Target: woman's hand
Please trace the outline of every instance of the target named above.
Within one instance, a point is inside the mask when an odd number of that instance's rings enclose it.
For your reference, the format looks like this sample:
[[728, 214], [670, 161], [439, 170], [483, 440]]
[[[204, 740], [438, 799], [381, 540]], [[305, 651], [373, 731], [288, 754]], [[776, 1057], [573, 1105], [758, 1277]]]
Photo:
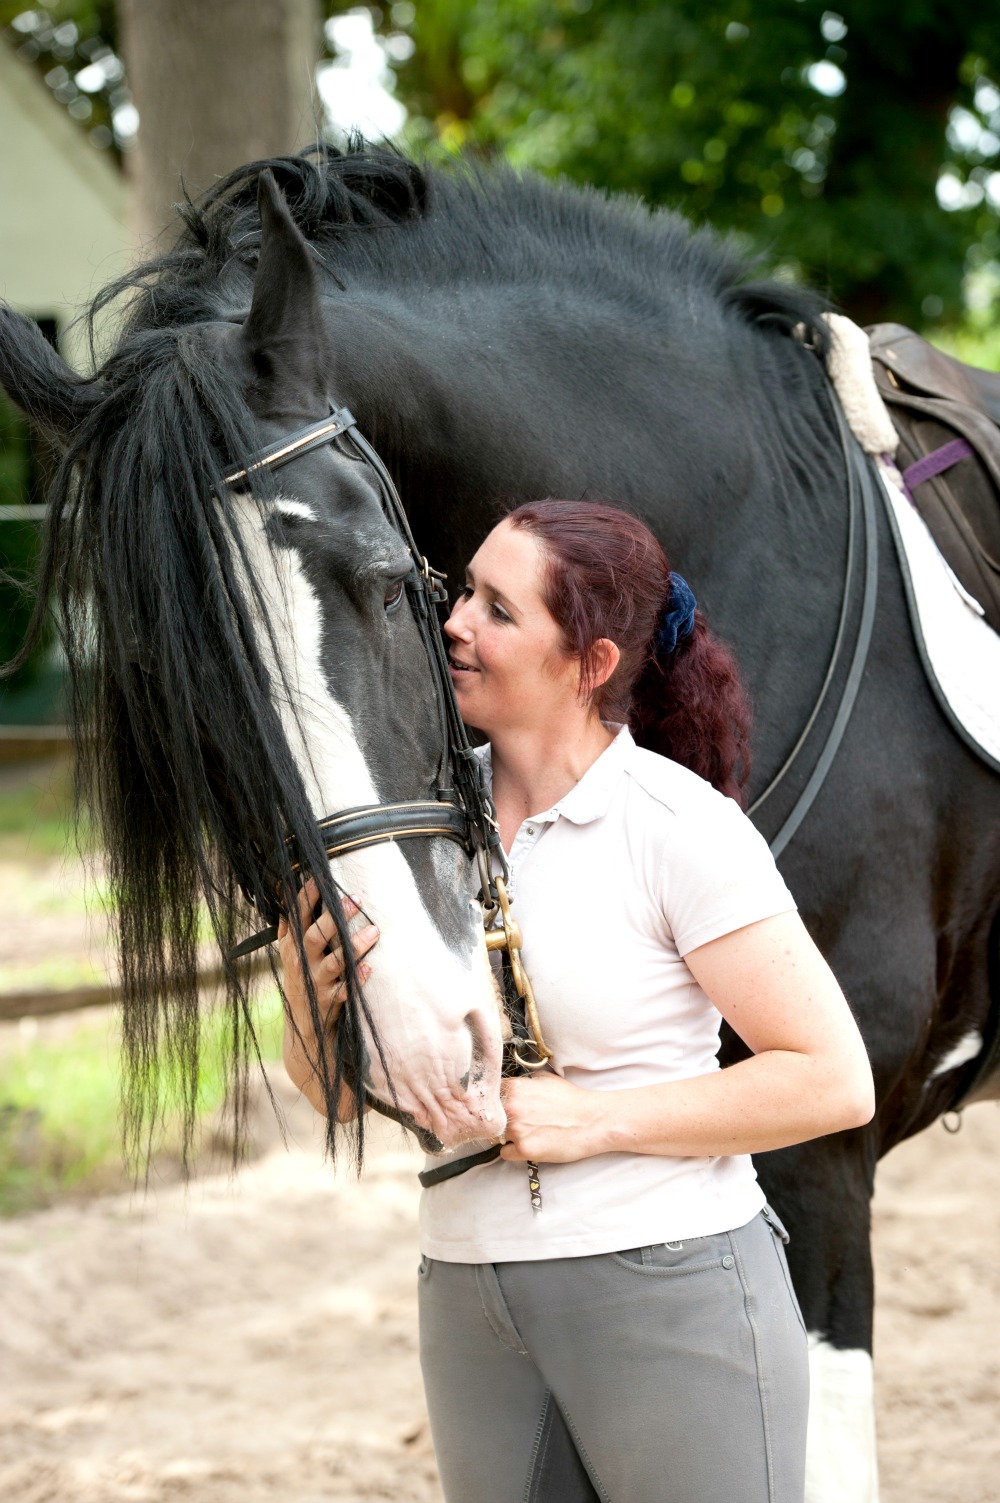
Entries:
[[506, 1139], [500, 1155], [503, 1159], [536, 1163], [575, 1161], [601, 1151], [598, 1128], [602, 1113], [601, 1093], [583, 1089], [547, 1070], [533, 1075], [511, 1078], [504, 1082], [502, 1094], [507, 1116]]
[[[282, 964], [286, 1011], [283, 1050], [284, 1065], [291, 1080], [318, 1112], [326, 1114], [325, 1096], [315, 1070], [319, 1051], [299, 950], [286, 918], [279, 920], [278, 945]], [[323, 1032], [330, 1038], [347, 996], [344, 957], [333, 918], [323, 911], [314, 919], [312, 914], [320, 898], [317, 884], [310, 878], [298, 895], [299, 920], [303, 931], [303, 948], [316, 995]], [[378, 930], [370, 924], [351, 937], [356, 961], [377, 943]], [[355, 1105], [349, 1092], [343, 1091], [339, 1114], [343, 1120], [354, 1115]], [[349, 919], [359, 912], [357, 903], [346, 897], [343, 904], [345, 917]], [[371, 973], [371, 967], [363, 961], [357, 965], [358, 980], [363, 983]]]

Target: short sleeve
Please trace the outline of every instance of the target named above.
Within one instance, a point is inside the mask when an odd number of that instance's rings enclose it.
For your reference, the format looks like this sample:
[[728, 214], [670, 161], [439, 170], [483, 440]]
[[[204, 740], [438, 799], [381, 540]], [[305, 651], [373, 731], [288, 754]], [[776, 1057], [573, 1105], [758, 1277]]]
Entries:
[[683, 956], [706, 943], [759, 920], [797, 909], [795, 901], [778, 870], [766, 841], [732, 799], [707, 789], [706, 796], [673, 820], [667, 831], [659, 869], [659, 900], [679, 955]]

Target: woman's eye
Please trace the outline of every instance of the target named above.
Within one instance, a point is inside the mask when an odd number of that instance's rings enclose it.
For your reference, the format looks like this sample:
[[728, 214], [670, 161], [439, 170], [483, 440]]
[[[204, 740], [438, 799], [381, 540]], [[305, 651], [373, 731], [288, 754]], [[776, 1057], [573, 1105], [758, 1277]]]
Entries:
[[384, 607], [387, 613], [389, 613], [399, 606], [404, 594], [404, 582], [401, 580], [397, 580], [387, 589], [384, 598]]
[[496, 621], [506, 624], [510, 624], [511, 618], [505, 610], [498, 604], [494, 603], [491, 608], [491, 613]]

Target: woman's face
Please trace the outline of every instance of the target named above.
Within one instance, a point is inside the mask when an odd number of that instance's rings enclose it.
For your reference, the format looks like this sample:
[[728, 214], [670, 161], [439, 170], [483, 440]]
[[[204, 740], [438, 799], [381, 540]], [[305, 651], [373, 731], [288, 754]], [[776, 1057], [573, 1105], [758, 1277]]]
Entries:
[[578, 660], [565, 654], [561, 631], [542, 596], [545, 560], [541, 547], [527, 530], [502, 522], [488, 536], [468, 566], [466, 587], [459, 595], [444, 629], [448, 638], [452, 680], [462, 720], [490, 736], [496, 731], [540, 726], [574, 706], [580, 709]]

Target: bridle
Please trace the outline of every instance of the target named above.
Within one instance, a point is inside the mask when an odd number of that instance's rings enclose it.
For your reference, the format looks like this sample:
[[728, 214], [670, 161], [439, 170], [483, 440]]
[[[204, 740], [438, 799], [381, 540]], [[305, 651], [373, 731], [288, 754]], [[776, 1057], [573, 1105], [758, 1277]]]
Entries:
[[[231, 488], [260, 472], [281, 468], [315, 449], [331, 444], [364, 460], [375, 471], [384, 512], [408, 549], [413, 568], [403, 581], [430, 666], [436, 701], [442, 712], [441, 752], [434, 799], [356, 807], [325, 816], [317, 822], [328, 858], [371, 845], [416, 837], [442, 837], [463, 845], [478, 861], [490, 923], [498, 910], [497, 889], [490, 868], [495, 857], [503, 883], [510, 875], [500, 841], [494, 806], [484, 784], [478, 760], [469, 743], [454, 696], [438, 612], [449, 602], [442, 576], [419, 553], [395, 485], [379, 455], [358, 430], [355, 418], [345, 406], [254, 454], [243, 468], [225, 475], [225, 484]], [[242, 955], [268, 942], [263, 933], [239, 948]]]
[[[323, 817], [317, 822], [327, 858], [383, 843], [416, 838], [445, 838], [462, 846], [478, 863], [487, 949], [502, 951], [508, 1002], [514, 1004], [513, 1035], [508, 1042], [512, 1070], [536, 1070], [553, 1058], [542, 1034], [533, 992], [520, 958], [521, 932], [510, 912], [508, 863], [501, 844], [495, 808], [457, 706], [440, 622], [449, 601], [443, 575], [432, 568], [418, 549], [396, 487], [382, 459], [358, 429], [357, 421], [346, 406], [252, 454], [243, 468], [225, 474], [224, 482], [230, 488], [251, 480], [255, 473], [281, 468], [317, 448], [332, 444], [348, 456], [360, 458], [375, 473], [385, 517], [401, 536], [413, 566], [403, 582], [427, 656], [441, 719], [441, 752], [434, 799], [353, 807]], [[500, 1156], [498, 1144], [419, 1175], [426, 1187]], [[241, 958], [277, 939], [276, 924], [251, 936], [232, 951], [230, 959]]]

